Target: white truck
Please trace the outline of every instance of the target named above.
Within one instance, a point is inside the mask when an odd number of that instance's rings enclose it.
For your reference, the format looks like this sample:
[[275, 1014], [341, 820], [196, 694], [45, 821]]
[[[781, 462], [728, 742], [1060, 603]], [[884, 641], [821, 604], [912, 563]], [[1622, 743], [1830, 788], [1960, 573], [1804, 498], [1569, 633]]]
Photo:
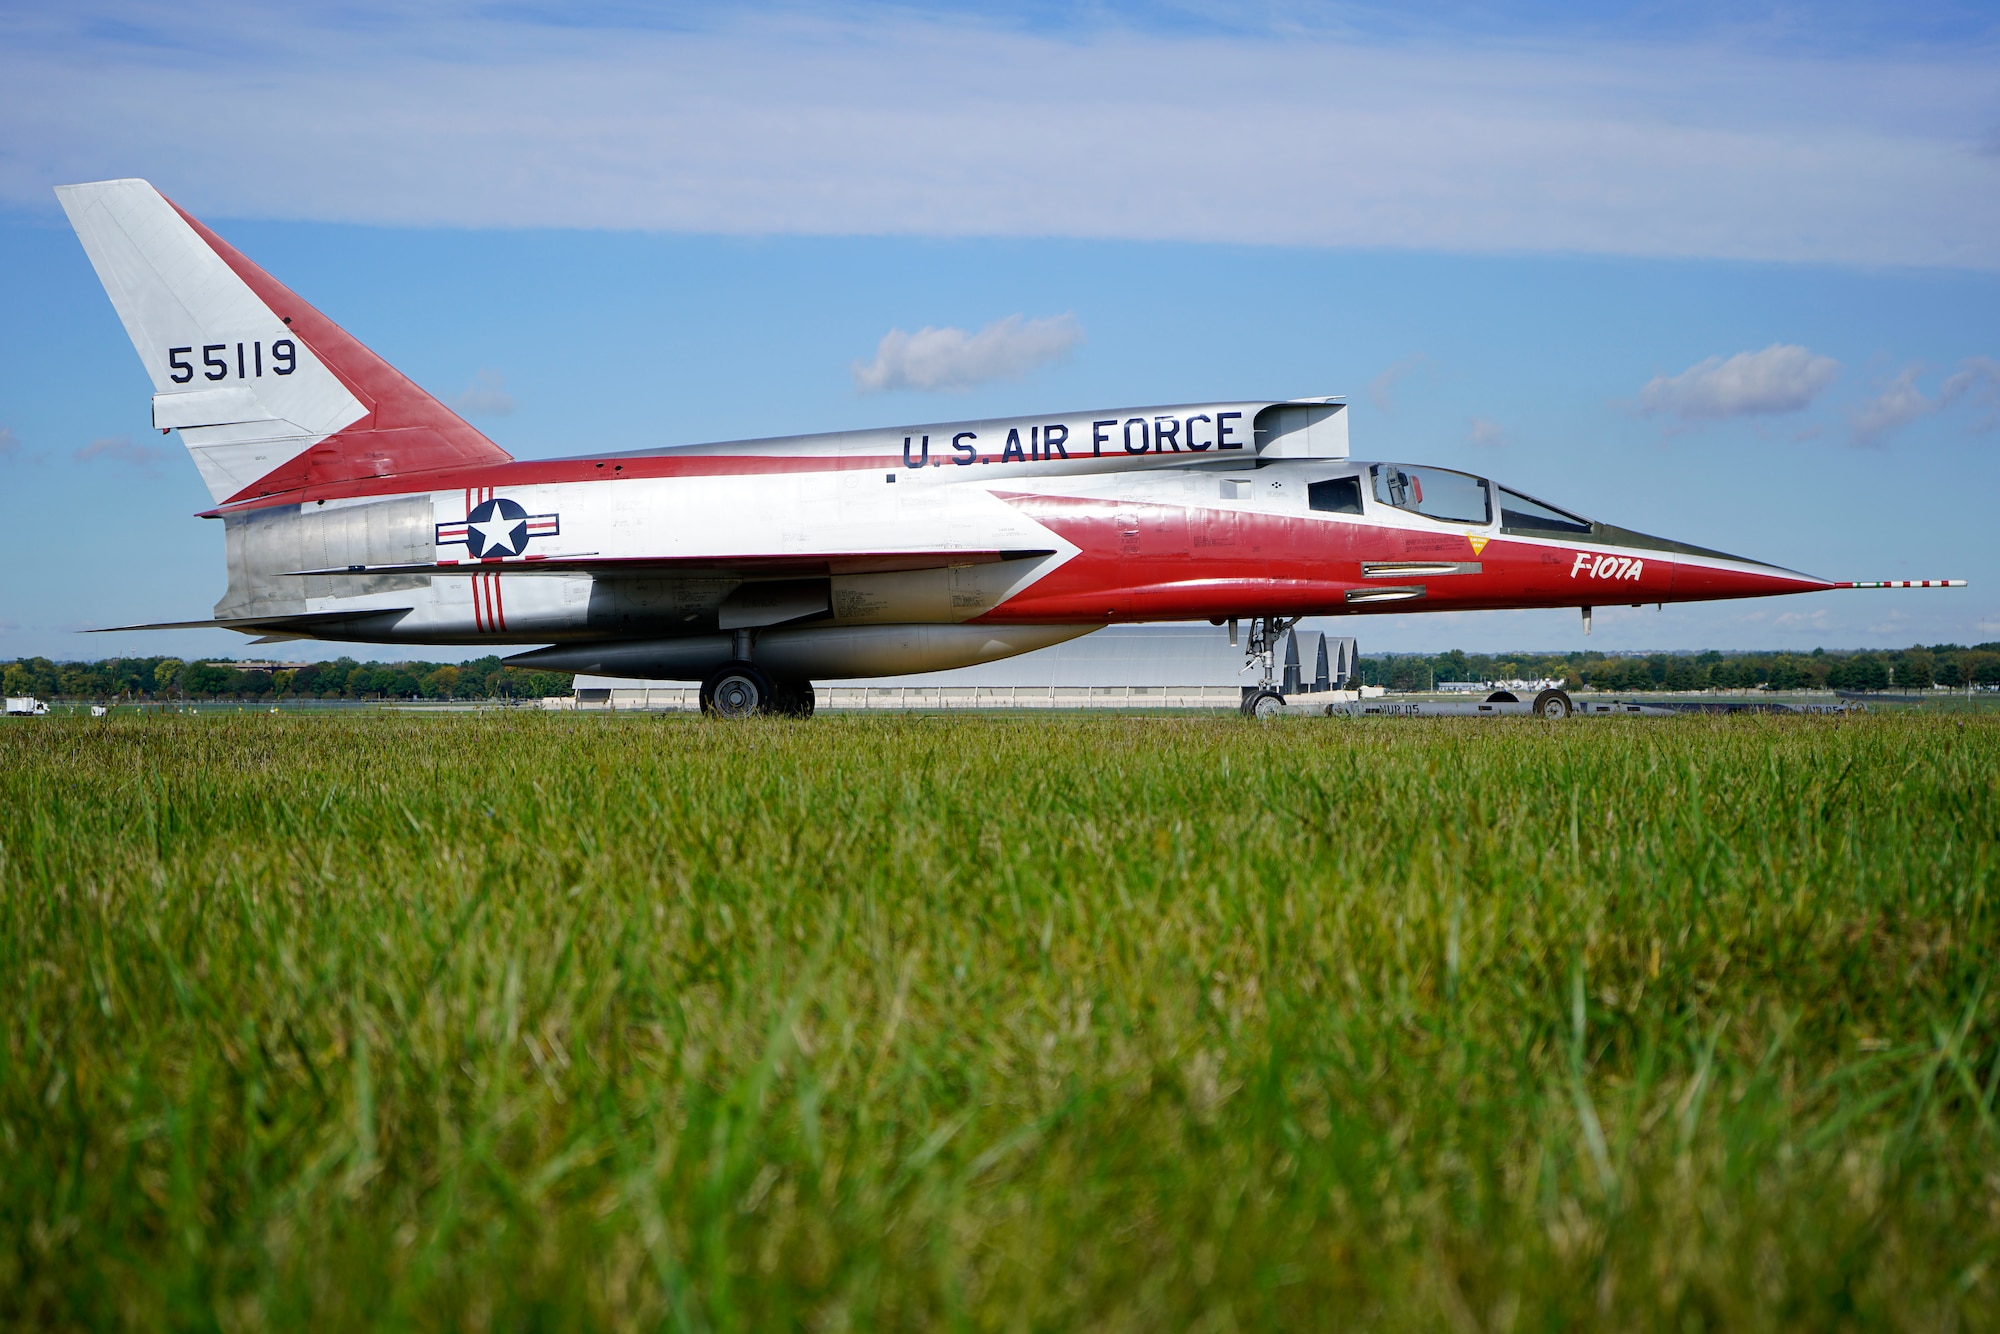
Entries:
[[5, 697], [5, 712], [7, 716], [29, 716], [44, 715], [48, 713], [48, 705], [32, 695], [22, 697]]

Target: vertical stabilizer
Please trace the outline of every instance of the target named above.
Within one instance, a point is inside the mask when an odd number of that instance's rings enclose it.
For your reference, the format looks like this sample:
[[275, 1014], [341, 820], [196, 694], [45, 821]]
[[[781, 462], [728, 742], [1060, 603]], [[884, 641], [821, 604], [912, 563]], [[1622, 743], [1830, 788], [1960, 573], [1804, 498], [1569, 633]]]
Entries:
[[215, 501], [225, 502], [306, 489], [327, 495], [356, 480], [504, 462], [511, 456], [140, 179], [57, 187], [56, 192], [154, 384], [153, 415], [156, 429], [179, 429]]

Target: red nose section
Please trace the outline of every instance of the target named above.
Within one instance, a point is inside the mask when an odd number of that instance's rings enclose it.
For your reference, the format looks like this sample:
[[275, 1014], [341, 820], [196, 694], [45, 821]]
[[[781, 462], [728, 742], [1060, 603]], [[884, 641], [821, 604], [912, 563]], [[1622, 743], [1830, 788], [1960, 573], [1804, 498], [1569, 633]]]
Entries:
[[1840, 587], [1838, 583], [1793, 571], [1749, 561], [1709, 562], [1683, 556], [1676, 559], [1671, 600], [1682, 601], [1737, 598], [1812, 592]]

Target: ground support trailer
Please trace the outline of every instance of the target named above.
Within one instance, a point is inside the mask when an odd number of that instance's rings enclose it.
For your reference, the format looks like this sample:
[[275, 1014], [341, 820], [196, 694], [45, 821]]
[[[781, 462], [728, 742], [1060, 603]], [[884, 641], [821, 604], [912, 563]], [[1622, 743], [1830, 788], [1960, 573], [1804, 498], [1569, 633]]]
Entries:
[[1691, 714], [1775, 713], [1784, 714], [1822, 714], [1861, 711], [1861, 704], [1789, 704], [1772, 701], [1740, 700], [1573, 700], [1565, 691], [1552, 689], [1541, 692], [1532, 702], [1523, 702], [1510, 692], [1498, 690], [1481, 701], [1388, 700], [1342, 701], [1308, 705], [1288, 703], [1287, 711], [1329, 717], [1379, 716], [1404, 717], [1535, 716], [1555, 721], [1574, 716], [1590, 717], [1611, 716], [1673, 717]]

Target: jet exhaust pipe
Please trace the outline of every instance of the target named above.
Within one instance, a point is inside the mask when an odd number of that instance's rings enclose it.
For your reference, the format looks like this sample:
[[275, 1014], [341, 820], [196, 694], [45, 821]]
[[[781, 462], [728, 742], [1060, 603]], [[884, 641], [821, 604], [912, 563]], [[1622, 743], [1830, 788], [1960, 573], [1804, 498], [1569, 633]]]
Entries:
[[[946, 670], [1002, 659], [1067, 641], [1100, 628], [1093, 625], [917, 625], [771, 628], [754, 635], [749, 658], [774, 675], [809, 680], [860, 678]], [[506, 658], [509, 666], [639, 679], [698, 681], [739, 656], [737, 636], [725, 633], [681, 638], [555, 645]]]

